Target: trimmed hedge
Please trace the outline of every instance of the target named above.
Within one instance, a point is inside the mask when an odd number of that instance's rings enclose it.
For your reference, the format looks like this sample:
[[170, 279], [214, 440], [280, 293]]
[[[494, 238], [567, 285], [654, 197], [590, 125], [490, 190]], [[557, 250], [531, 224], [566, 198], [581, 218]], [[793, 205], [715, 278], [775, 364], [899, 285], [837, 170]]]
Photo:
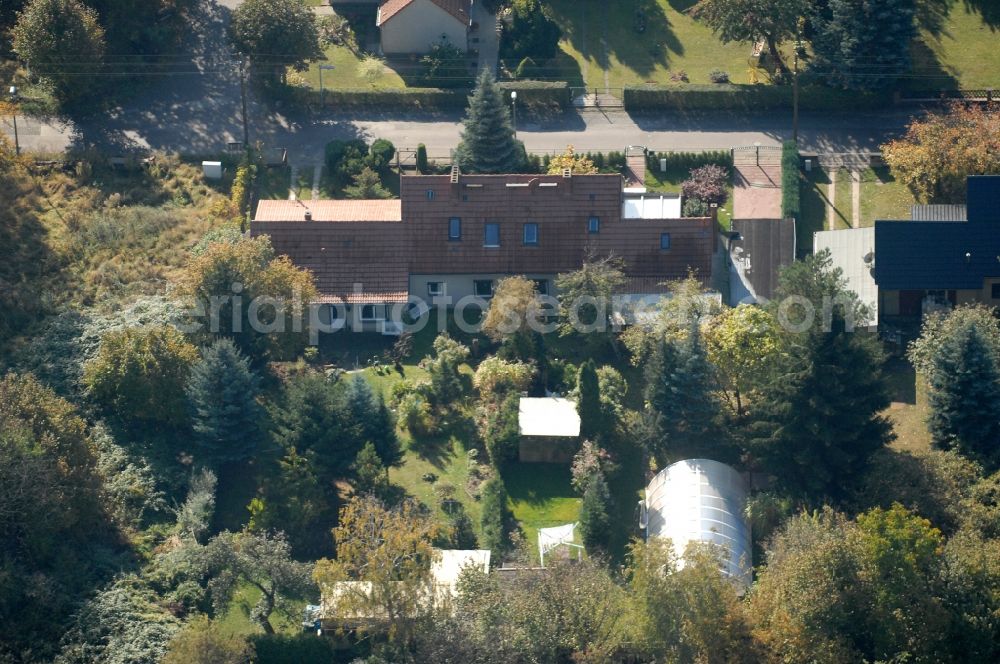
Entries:
[[[325, 103], [327, 107], [377, 106], [395, 109], [406, 108], [429, 108], [436, 109], [465, 107], [471, 90], [465, 89], [413, 88], [399, 88], [378, 90], [366, 89], [349, 90], [351, 89], [327, 90], [325, 94]], [[321, 101], [319, 91], [302, 88], [296, 92], [299, 102], [303, 103], [319, 105]]]
[[798, 219], [800, 215], [800, 159], [796, 141], [784, 141], [782, 149], [782, 217]]
[[[626, 87], [623, 92], [623, 102], [626, 110], [692, 110], [715, 109], [750, 111], [759, 110], [792, 109], [793, 91], [791, 86], [729, 84], [710, 85], [686, 84], [673, 87], [646, 86]], [[800, 86], [800, 97], [799, 106], [801, 110], [823, 110], [876, 108], [892, 103], [892, 92], [861, 93], [834, 89], [817, 85]]]
[[568, 83], [564, 81], [515, 80], [517, 81], [501, 81], [499, 85], [509, 99], [509, 91], [516, 90], [518, 94], [517, 104], [536, 105], [550, 105], [567, 106], [571, 101]]
[[271, 635], [259, 634], [252, 635], [249, 639], [254, 648], [256, 656], [254, 660], [260, 664], [301, 664], [307, 662], [333, 662], [336, 654], [332, 643], [329, 639], [308, 633], [298, 634], [275, 634]]
[[715, 151], [689, 152], [655, 152], [651, 151], [647, 153], [647, 168], [652, 171], [660, 172], [660, 159], [667, 159], [667, 170], [682, 170], [687, 171], [711, 164], [719, 165], [731, 170], [733, 166], [733, 156], [731, 150], [719, 150]]
[[[446, 89], [438, 88], [348, 89], [325, 90], [325, 103], [327, 107], [380, 106], [391, 108], [464, 108], [473, 90], [463, 87]], [[500, 87], [507, 96], [512, 89], [518, 91], [518, 105], [550, 105], [566, 106], [571, 102], [568, 84], [564, 81], [544, 81], [521, 80], [500, 82]], [[301, 103], [319, 105], [321, 101], [319, 91], [309, 88], [300, 88], [295, 91], [296, 99]]]

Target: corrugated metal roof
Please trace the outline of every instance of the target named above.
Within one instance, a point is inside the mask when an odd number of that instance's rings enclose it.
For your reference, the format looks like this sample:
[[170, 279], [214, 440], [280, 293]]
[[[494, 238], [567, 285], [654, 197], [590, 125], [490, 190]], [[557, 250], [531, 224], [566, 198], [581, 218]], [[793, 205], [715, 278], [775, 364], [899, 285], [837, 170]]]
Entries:
[[730, 245], [731, 258], [738, 278], [749, 293], [754, 301], [760, 298], [773, 298], [780, 270], [795, 260], [795, 230], [794, 221], [790, 219], [737, 219], [732, 222], [733, 231], [738, 232], [741, 239], [733, 240]]
[[916, 221], [966, 221], [967, 217], [966, 206], [959, 204], [950, 205], [936, 204], [929, 204], [927, 205], [915, 205], [911, 206], [911, 220]]
[[869, 309], [871, 316], [867, 321], [855, 321], [856, 325], [863, 326], [874, 325], [878, 319], [878, 288], [872, 275], [872, 267], [874, 263], [875, 232], [874, 227], [815, 232], [814, 237], [814, 253], [826, 249], [830, 250], [833, 267], [841, 269], [849, 289], [858, 295], [860, 301]]

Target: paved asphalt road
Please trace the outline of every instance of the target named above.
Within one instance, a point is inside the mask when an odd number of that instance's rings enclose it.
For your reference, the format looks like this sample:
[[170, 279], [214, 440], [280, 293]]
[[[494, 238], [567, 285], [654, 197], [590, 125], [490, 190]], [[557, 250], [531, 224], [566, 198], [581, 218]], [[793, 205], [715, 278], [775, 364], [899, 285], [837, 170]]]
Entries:
[[[183, 50], [168, 59], [173, 63], [163, 72], [152, 74], [145, 89], [116, 109], [92, 117], [42, 123], [25, 117], [19, 120], [21, 145], [27, 151], [58, 152], [71, 147], [94, 147], [111, 155], [138, 148], [208, 155], [220, 152], [228, 142], [242, 139], [239, 76], [224, 34], [230, 11], [240, 0], [222, 0], [221, 4], [202, 2]], [[791, 135], [790, 112], [752, 114], [720, 113], [634, 115], [592, 110], [568, 113], [542, 120], [519, 116], [518, 136], [530, 151], [561, 151], [570, 143], [579, 151], [620, 150], [631, 143], [659, 150], [722, 149], [756, 143], [773, 146]], [[288, 110], [262, 102], [251, 90], [249, 96], [250, 141], [288, 148], [290, 162], [300, 164], [320, 163], [324, 144], [331, 139], [358, 136], [387, 138], [400, 147], [414, 147], [422, 141], [432, 158], [446, 157], [459, 139], [461, 113], [365, 112], [333, 112], [322, 114]], [[847, 152], [873, 150], [888, 137], [901, 133], [914, 109], [889, 109], [883, 112], [839, 114], [803, 113], [800, 136], [804, 151]], [[0, 121], [0, 131], [13, 134], [9, 117]]]

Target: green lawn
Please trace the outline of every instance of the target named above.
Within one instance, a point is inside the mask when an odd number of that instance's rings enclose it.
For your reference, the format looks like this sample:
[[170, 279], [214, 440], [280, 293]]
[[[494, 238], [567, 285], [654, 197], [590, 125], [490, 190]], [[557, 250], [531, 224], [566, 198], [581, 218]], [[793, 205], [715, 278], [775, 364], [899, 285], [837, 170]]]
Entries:
[[[745, 82], [751, 46], [745, 43], [722, 44], [706, 25], [696, 22], [686, 11], [695, 4], [695, 0], [640, 0], [636, 2], [580, 2], [576, 0], [551, 0], [547, 3], [563, 31], [562, 51], [576, 62], [582, 77], [588, 87], [605, 87], [603, 68], [608, 68], [608, 85], [613, 88], [648, 82], [670, 83], [670, 72], [685, 71], [691, 83], [709, 83], [709, 73], [715, 69], [727, 70], [733, 82]], [[636, 6], [644, 8], [646, 19], [645, 31], [636, 30]], [[606, 54], [602, 41], [607, 41]]]
[[358, 67], [365, 55], [359, 51], [353, 51], [345, 46], [329, 45], [324, 50], [325, 60], [312, 63], [307, 71], [302, 74], [306, 84], [316, 89], [320, 89], [320, 66], [334, 66], [333, 70], [323, 70], [322, 75], [324, 88], [329, 90], [338, 89], [364, 89], [369, 90], [405, 87], [405, 82], [399, 74], [388, 66], [383, 66], [382, 75], [372, 83], [362, 77]]
[[537, 557], [537, 533], [539, 528], [556, 526], [577, 521], [581, 501], [570, 485], [570, 468], [568, 464], [518, 464], [513, 465], [504, 472], [505, 482], [514, 516], [521, 526], [526, 543], [533, 556]]
[[288, 198], [290, 183], [290, 169], [286, 166], [276, 168], [260, 168], [257, 173], [256, 188], [257, 196], [258, 200], [283, 200]]
[[800, 177], [801, 199], [801, 210], [797, 223], [796, 231], [797, 245], [797, 256], [801, 258], [812, 252], [813, 242], [813, 233], [826, 229], [827, 208], [830, 179], [826, 172], [814, 164], [811, 172], [801, 172]]
[[923, 380], [916, 376], [911, 365], [902, 358], [890, 360], [886, 366], [886, 374], [890, 384], [892, 404], [887, 412], [897, 437], [891, 446], [895, 449], [914, 453], [926, 452], [930, 447], [930, 435], [926, 423], [929, 412], [926, 386]]
[[[472, 520], [478, 535], [481, 516], [481, 503], [465, 490], [469, 474], [468, 455], [462, 442], [455, 436], [447, 440], [433, 443], [423, 443], [418, 450], [414, 449], [412, 442], [408, 441], [402, 467], [390, 469], [390, 481], [399, 486], [432, 509], [439, 519], [444, 520], [445, 516], [434, 493], [435, 483], [447, 482], [455, 488], [454, 498], [462, 503], [466, 512]], [[432, 483], [422, 478], [431, 473], [438, 478]]]
[[[682, 182], [689, 177], [689, 169], [678, 167], [668, 167], [668, 171], [662, 172], [657, 168], [647, 168], [645, 186], [650, 193], [680, 193]], [[733, 188], [731, 182], [727, 187], [727, 200], [719, 210], [719, 225], [724, 230], [729, 230], [732, 217], [733, 195]]]
[[876, 219], [886, 219], [897, 220], [910, 218], [911, 206], [917, 203], [913, 195], [907, 187], [895, 180], [888, 168], [882, 167], [874, 169], [868, 169], [862, 173], [861, 192], [861, 227], [872, 226]]
[[840, 169], [837, 174], [834, 219], [834, 229], [845, 229], [852, 227], [852, 220], [853, 184], [850, 171], [846, 169]]
[[928, 2], [924, 5], [942, 4], [948, 9], [939, 29], [921, 29], [921, 38], [913, 47], [913, 71], [915, 76], [910, 83], [911, 88], [932, 90], [950, 87], [970, 89], [1000, 87], [1000, 4], [995, 0], [939, 0], [935, 3]]
[[[235, 594], [225, 613], [217, 618], [215, 622], [224, 633], [242, 636], [256, 634], [262, 634], [263, 630], [250, 618], [250, 611], [259, 599], [261, 594], [258, 589], [248, 584], [242, 584]], [[274, 613], [270, 618], [271, 624], [277, 633], [294, 634], [301, 632], [301, 616], [306, 604], [315, 602], [319, 597], [315, 597], [294, 602], [297, 608], [293, 617], [287, 617]]]

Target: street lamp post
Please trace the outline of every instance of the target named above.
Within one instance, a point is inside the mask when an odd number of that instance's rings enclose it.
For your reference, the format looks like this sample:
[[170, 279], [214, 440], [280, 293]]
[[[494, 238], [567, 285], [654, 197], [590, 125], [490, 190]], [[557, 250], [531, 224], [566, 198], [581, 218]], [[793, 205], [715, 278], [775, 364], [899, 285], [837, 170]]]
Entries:
[[761, 145], [759, 141], [754, 143], [755, 151], [756, 166], [758, 167], [760, 166], [759, 157], [759, 152]]
[[515, 141], [517, 138], [517, 126], [516, 107], [517, 91], [512, 89], [510, 96], [511, 97], [512, 111], [514, 135]]
[[18, 88], [15, 86], [10, 86], [8, 93], [12, 106], [11, 111], [13, 123], [15, 143], [15, 152], [18, 157], [20, 154], [19, 138], [16, 112], [16, 106], [14, 106], [18, 99]]
[[321, 91], [321, 108], [325, 108], [325, 91], [323, 81], [323, 70], [331, 70], [335, 69], [335, 65], [327, 65], [321, 64], [318, 66], [319, 72], [319, 80]]

